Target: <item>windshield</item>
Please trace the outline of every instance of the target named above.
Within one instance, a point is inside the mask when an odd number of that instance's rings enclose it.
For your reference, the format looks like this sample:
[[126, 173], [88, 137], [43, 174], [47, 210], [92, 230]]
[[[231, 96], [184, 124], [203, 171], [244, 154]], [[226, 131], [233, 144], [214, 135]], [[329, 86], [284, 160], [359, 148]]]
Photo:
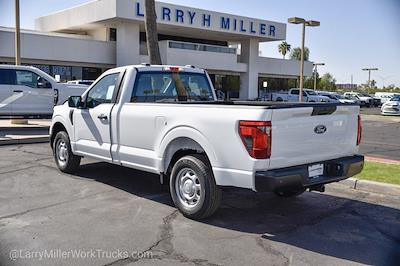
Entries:
[[211, 87], [205, 74], [184, 72], [143, 72], [138, 74], [139, 75], [132, 95], [131, 102], [167, 102], [190, 101], [214, 101], [214, 96]]

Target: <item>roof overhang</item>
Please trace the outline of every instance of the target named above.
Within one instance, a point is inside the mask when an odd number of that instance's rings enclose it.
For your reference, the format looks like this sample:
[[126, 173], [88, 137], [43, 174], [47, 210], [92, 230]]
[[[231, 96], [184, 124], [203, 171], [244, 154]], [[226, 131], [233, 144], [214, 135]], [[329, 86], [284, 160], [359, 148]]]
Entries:
[[[286, 24], [253, 18], [246, 17], [200, 9], [160, 2], [156, 2], [156, 8], [158, 27], [160, 33], [167, 34], [177, 34], [189, 37], [198, 38], [200, 34], [207, 34], [207, 38], [231, 41], [252, 38], [258, 38], [260, 42], [282, 40], [286, 39]], [[119, 21], [129, 21], [139, 23], [144, 30], [144, 0], [97, 0], [79, 6], [64, 10], [36, 19], [35, 26], [37, 30], [59, 32], [78, 31], [86, 31], [106, 26]]]

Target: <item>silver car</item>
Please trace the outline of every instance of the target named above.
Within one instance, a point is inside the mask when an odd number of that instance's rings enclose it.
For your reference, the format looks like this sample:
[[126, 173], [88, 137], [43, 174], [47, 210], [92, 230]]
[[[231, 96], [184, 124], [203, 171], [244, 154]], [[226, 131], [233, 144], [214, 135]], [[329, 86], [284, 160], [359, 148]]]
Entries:
[[400, 115], [400, 96], [395, 96], [388, 101], [383, 104], [381, 108], [381, 114], [384, 115]]

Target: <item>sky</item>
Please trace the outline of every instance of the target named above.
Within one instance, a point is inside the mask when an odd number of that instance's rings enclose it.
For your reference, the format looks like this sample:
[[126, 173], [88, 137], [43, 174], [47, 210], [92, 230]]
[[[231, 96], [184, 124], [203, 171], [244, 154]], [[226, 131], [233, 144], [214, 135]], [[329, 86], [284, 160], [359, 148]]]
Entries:
[[[372, 79], [376, 80], [378, 86], [394, 84], [400, 87], [400, 0], [284, 0], [203, 0], [199, 1], [191, 0], [162, 0], [166, 2], [256, 18], [286, 23], [288, 17], [296, 16], [321, 21], [321, 27], [307, 27], [306, 32], [306, 45], [310, 50], [310, 60], [316, 62], [322, 62], [326, 65], [318, 68], [320, 75], [329, 72], [334, 76], [338, 83], [350, 83], [352, 75], [355, 84], [365, 83], [368, 78], [368, 73], [360, 69], [368, 67], [376, 67], [380, 70], [372, 73]], [[21, 12], [21, 28], [34, 29], [34, 18], [56, 11], [88, 2], [88, 0], [20, 0]], [[0, 0], [0, 26], [14, 27], [14, 21], [13, 0]], [[301, 25], [287, 24], [287, 42], [293, 47], [300, 47], [301, 35]], [[263, 56], [272, 57], [281, 57], [277, 47], [280, 42], [270, 42], [259, 45]]]

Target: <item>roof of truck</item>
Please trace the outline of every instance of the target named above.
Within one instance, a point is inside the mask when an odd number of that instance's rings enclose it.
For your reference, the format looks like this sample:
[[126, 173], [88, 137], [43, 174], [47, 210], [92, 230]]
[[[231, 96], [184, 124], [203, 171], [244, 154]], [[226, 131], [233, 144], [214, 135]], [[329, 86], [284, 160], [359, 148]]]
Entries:
[[153, 65], [146, 63], [142, 63], [144, 64], [136, 65], [130, 65], [119, 68], [134, 68], [138, 70], [139, 71], [168, 71], [185, 72], [200, 73], [204, 73], [205, 71], [204, 69], [193, 67], [195, 66], [189, 65], [184, 66], [172, 65]]

